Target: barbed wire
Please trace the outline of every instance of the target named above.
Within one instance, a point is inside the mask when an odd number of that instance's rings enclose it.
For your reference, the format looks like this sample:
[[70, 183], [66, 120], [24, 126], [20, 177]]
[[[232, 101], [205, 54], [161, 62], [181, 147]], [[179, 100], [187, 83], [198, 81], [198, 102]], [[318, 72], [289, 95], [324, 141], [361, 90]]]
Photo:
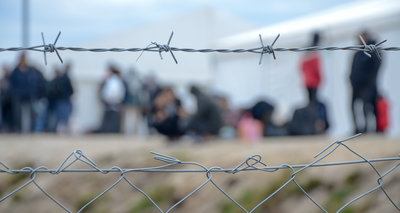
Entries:
[[[311, 197], [296, 179], [297, 175], [308, 168], [315, 167], [334, 166], [365, 163], [368, 164], [377, 176], [377, 185], [374, 187], [353, 198], [336, 211], [340, 212], [353, 203], [359, 200], [374, 191], [381, 190], [387, 199], [396, 210], [400, 211], [400, 207], [391, 197], [385, 189], [383, 179], [389, 174], [396, 170], [400, 165], [400, 156], [388, 158], [368, 159], [348, 146], [345, 142], [361, 135], [357, 134], [346, 139], [335, 141], [314, 156], [315, 160], [308, 164], [297, 165], [283, 164], [279, 166], [269, 166], [262, 161], [261, 155], [257, 154], [248, 157], [242, 162], [232, 169], [226, 169], [219, 167], [207, 167], [202, 164], [195, 162], [182, 161], [174, 157], [155, 152], [151, 152], [154, 159], [163, 163], [163, 165], [151, 167], [123, 169], [117, 166], [107, 169], [100, 169], [92, 159], [85, 155], [83, 151], [78, 149], [69, 154], [56, 169], [50, 169], [45, 166], [39, 166], [35, 168], [29, 167], [25, 167], [21, 169], [12, 169], [3, 162], [0, 161], [0, 173], [6, 173], [14, 175], [24, 173], [30, 173], [29, 180], [0, 199], [0, 204], [27, 186], [32, 184], [61, 208], [67, 212], [73, 212], [59, 201], [36, 182], [37, 173], [47, 173], [55, 175], [62, 173], [87, 172], [99, 172], [105, 174], [113, 172], [121, 175], [119, 179], [114, 182], [102, 192], [81, 207], [77, 212], [81, 212], [121, 182], [125, 182], [133, 189], [140, 193], [160, 212], [170, 212], [183, 202], [200, 190], [207, 184], [211, 184], [244, 212], [249, 213], [254, 211], [269, 200], [290, 183], [293, 182], [300, 191], [319, 209], [324, 212], [328, 212], [315, 199]], [[250, 210], [247, 209], [219, 186], [213, 179], [213, 174], [219, 172], [234, 174], [252, 171], [258, 171], [272, 173], [284, 169], [288, 169], [291, 173], [290, 178], [284, 182], [281, 186], [256, 205]], [[168, 173], [188, 172], [205, 174], [205, 180], [192, 191], [174, 204], [168, 210], [163, 211], [157, 203], [144, 191], [127, 178], [125, 174], [139, 172]], [[362, 160], [356, 161], [347, 161], [327, 163], [318, 163], [336, 151], [339, 147], [343, 147]], [[384, 161], [395, 162], [395, 164], [382, 173], [372, 163]], [[88, 165], [91, 169], [68, 169], [78, 162]], [[196, 169], [188, 169], [182, 168], [176, 169], [176, 166], [183, 166], [188, 165], [199, 167]]]
[[288, 52], [286, 51], [294, 52], [317, 51], [335, 51], [339, 50], [362, 51], [368, 56], [376, 55], [380, 60], [381, 58], [379, 51], [400, 51], [400, 47], [382, 47], [380, 46], [388, 40], [384, 40], [375, 44], [367, 44], [361, 36], [359, 36], [362, 43], [362, 45], [343, 46], [344, 47], [330, 46], [325, 47], [321, 46], [301, 47], [284, 48], [280, 47], [274, 47], [275, 44], [280, 36], [280, 34], [277, 35], [271, 45], [265, 45], [260, 33], [259, 36], [261, 46], [259, 47], [244, 49], [224, 49], [220, 48], [216, 49], [209, 48], [205, 49], [181, 48], [177, 47], [171, 47], [170, 44], [174, 33], [172, 32], [168, 40], [167, 44], [160, 44], [156, 42], [151, 42], [147, 47], [141, 48], [95, 48], [73, 47], [69, 47], [55, 46], [61, 34], [61, 30], [53, 43], [46, 44], [43, 31], [41, 35], [43, 44], [30, 47], [22, 47], [0, 48], [0, 52], [11, 51], [36, 51], [44, 53], [44, 61], [47, 66], [47, 60], [46, 53], [51, 53], [55, 52], [61, 63], [63, 63], [62, 58], [58, 51], [67, 51], [65, 50], [80, 52], [141, 52], [137, 60], [142, 56], [143, 52], [158, 52], [161, 59], [163, 59], [162, 52], [169, 52], [177, 65], [178, 62], [173, 52], [176, 51], [192, 53], [251, 53], [260, 54], [259, 64], [261, 64], [262, 60], [264, 54], [272, 54], [275, 61], [276, 57], [275, 52]]

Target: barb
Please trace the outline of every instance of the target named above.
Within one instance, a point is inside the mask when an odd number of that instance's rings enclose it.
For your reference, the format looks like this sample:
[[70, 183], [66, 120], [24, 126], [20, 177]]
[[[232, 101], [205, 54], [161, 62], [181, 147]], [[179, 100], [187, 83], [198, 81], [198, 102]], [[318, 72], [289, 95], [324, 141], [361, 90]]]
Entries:
[[375, 54], [378, 58], [380, 61], [381, 59], [381, 57], [379, 52], [377, 48], [380, 45], [386, 42], [388, 40], [384, 40], [376, 44], [371, 44], [367, 45], [365, 41], [361, 35], [359, 35], [359, 37], [364, 46], [364, 54], [371, 58], [371, 54]]
[[[163, 213], [172, 211], [185, 201], [192, 198], [194, 194], [201, 190], [206, 185], [210, 183], [228, 199], [243, 211], [249, 213], [254, 212], [278, 193], [283, 190], [292, 182], [317, 208], [323, 212], [327, 212], [321, 204], [316, 201], [296, 179], [299, 173], [311, 167], [334, 166], [365, 163], [369, 165], [372, 171], [376, 173], [377, 177], [377, 185], [355, 197], [339, 208], [336, 212], [340, 212], [355, 202], [363, 198], [367, 195], [378, 190], [382, 191], [394, 208], [400, 211], [399, 205], [396, 202], [385, 189], [383, 180], [389, 174], [400, 168], [400, 154], [396, 157], [388, 158], [368, 159], [357, 152], [346, 144], [348, 141], [360, 136], [362, 134], [359, 134], [331, 143], [314, 156], [315, 160], [308, 164], [296, 165], [283, 164], [279, 166], [268, 166], [262, 159], [262, 155], [256, 154], [248, 157], [234, 168], [228, 169], [214, 166], [209, 168], [200, 163], [183, 161], [171, 156], [155, 152], [151, 152], [154, 159], [162, 163], [160, 166], [140, 168], [131, 168], [125, 169], [115, 166], [109, 169], [102, 169], [90, 158], [81, 150], [76, 150], [70, 153], [59, 165], [56, 169], [50, 169], [44, 166], [40, 166], [34, 169], [30, 167], [26, 167], [21, 169], [12, 169], [0, 160], [0, 174], [5, 173], [16, 175], [22, 173], [29, 173], [30, 175], [28, 180], [7, 194], [0, 198], [0, 206], [4, 200], [14, 195], [29, 185], [34, 185], [41, 192], [66, 212], [72, 212], [68, 208], [36, 182], [39, 173], [47, 173], [55, 175], [62, 173], [85, 172], [98, 172], [106, 175], [111, 172], [115, 172], [120, 173], [120, 177], [118, 178], [102, 192], [92, 198], [86, 203], [81, 206], [77, 212], [82, 212], [95, 202], [122, 182], [127, 183], [133, 190], [138, 192], [147, 200], [152, 204], [157, 211]], [[231, 196], [214, 179], [214, 173], [226, 173], [234, 175], [238, 173], [254, 171], [264, 172], [266, 174], [277, 171], [283, 169], [289, 169], [292, 175], [280, 186], [270, 194], [266, 194], [264, 199], [249, 210]], [[205, 174], [205, 179], [191, 191], [173, 204], [165, 211], [143, 190], [134, 184], [134, 180], [128, 178], [125, 173], [138, 173], [136, 172], [169, 173], [188, 172]], [[344, 148], [354, 155], [362, 159], [358, 161], [348, 161], [325, 163], [318, 163], [328, 157], [340, 147]], [[373, 163], [384, 161], [397, 162], [382, 174]], [[70, 169], [71, 166], [79, 163], [90, 167], [90, 169]], [[194, 169], [185, 169], [186, 166], [197, 167]]]
[[47, 60], [46, 53], [49, 52], [51, 53], [56, 52], [57, 55], [61, 63], [63, 63], [63, 61], [60, 55], [57, 50], [57, 47], [55, 46], [61, 34], [61, 32], [60, 30], [53, 44], [50, 43], [46, 45], [44, 36], [43, 32], [41, 33], [43, 45], [43, 49], [44, 59], [45, 65], [47, 65]]
[[167, 44], [163, 45], [158, 44], [157, 42], [153, 42], [145, 48], [144, 48], [139, 56], [136, 61], [141, 57], [144, 51], [152, 51], [155, 49], [153, 48], [158, 49], [159, 55], [161, 60], [163, 60], [162, 53], [163, 52], [170, 52], [172, 57], [174, 60], [176, 64], [178, 64], [177, 60], [170, 46], [170, 45], [174, 32], [172, 31], [168, 41]]
[[264, 45], [261, 34], [259, 34], [259, 37], [262, 48], [262, 51], [260, 56], [259, 65], [261, 64], [263, 55], [265, 53], [272, 54], [274, 59], [275, 61], [276, 59], [276, 58], [273, 46], [277, 40], [280, 36], [280, 34], [278, 34], [274, 41], [273, 41], [271, 45], [264, 46]]
[[173, 30], [168, 40], [167, 44], [162, 45], [152, 41], [146, 48], [120, 48], [116, 47], [112, 48], [95, 48], [73, 47], [63, 47], [55, 46], [61, 33], [61, 30], [52, 44], [46, 44], [42, 32], [42, 45], [29, 47], [22, 47], [0, 48], [0, 52], [11, 51], [34, 51], [43, 52], [45, 64], [47, 64], [46, 52], [55, 52], [62, 64], [63, 61], [58, 51], [62, 51], [91, 52], [141, 52], [136, 60], [137, 62], [144, 52], [158, 52], [161, 59], [163, 59], [162, 52], [169, 52], [177, 65], [178, 62], [173, 52], [177, 51], [191, 53], [249, 53], [260, 54], [259, 64], [261, 64], [264, 53], [272, 54], [275, 61], [276, 57], [275, 52], [294, 52], [317, 51], [337, 51], [341, 50], [352, 51], [363, 51], [366, 55], [371, 56], [371, 54], [376, 54], [381, 61], [380, 51], [400, 51], [400, 47], [382, 47], [380, 46], [388, 40], [385, 40], [376, 44], [371, 44], [367, 45], [365, 41], [360, 37], [363, 45], [344, 46], [343, 47], [333, 46], [324, 47], [320, 46], [306, 47], [301, 48], [297, 47], [281, 48], [283, 47], [273, 47], [280, 35], [279, 33], [270, 45], [265, 46], [262, 39], [262, 37], [259, 33], [259, 36], [261, 47], [257, 47], [245, 49], [214, 49], [210, 48], [206, 49], [181, 48], [177, 47], [171, 47], [170, 44], [174, 33]]

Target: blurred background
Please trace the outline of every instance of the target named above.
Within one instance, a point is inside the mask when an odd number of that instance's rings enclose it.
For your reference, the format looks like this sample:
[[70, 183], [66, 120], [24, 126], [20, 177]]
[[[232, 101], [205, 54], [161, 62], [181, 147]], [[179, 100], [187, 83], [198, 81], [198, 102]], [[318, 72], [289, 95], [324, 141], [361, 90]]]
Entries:
[[[320, 46], [342, 46], [358, 44], [360, 32], [367, 31], [371, 40], [378, 42], [387, 38], [386, 46], [399, 46], [400, 4], [396, 1], [310, 1], [303, 3], [294, 1], [272, 2], [257, 1], [252, 3], [218, 1], [195, 1], [191, 2], [175, 1], [90, 1], [83, 4], [73, 1], [35, 1], [3, 1], [1, 8], [1, 23], [0, 46], [5, 47], [42, 45], [40, 33], [44, 32], [46, 43], [53, 42], [58, 32], [62, 31], [57, 46], [89, 47], [144, 47], [152, 41], [166, 43], [171, 31], [175, 33], [170, 46], [197, 48], [248, 48], [260, 46], [258, 34], [262, 35], [265, 44], [270, 44], [280, 32], [276, 47], [299, 47], [312, 46], [313, 33], [318, 32]], [[194, 84], [200, 87], [210, 96], [216, 96], [226, 101], [231, 111], [239, 111], [232, 125], [236, 128], [244, 109], [251, 109], [258, 101], [266, 102], [272, 110], [269, 121], [280, 128], [278, 135], [291, 135], [290, 125], [296, 110], [308, 104], [307, 86], [303, 82], [302, 62], [306, 57], [304, 53], [278, 52], [276, 61], [269, 55], [264, 55], [262, 65], [258, 64], [259, 54], [208, 54], [175, 52], [179, 64], [175, 64], [170, 55], [164, 54], [164, 60], [160, 60], [159, 55], [146, 52], [136, 61], [140, 53], [99, 53], [60, 51], [64, 64], [60, 64], [56, 55], [48, 54], [48, 65], [44, 66], [42, 53], [28, 52], [27, 63], [41, 73], [47, 86], [44, 91], [31, 101], [31, 117], [28, 110], [18, 110], [14, 107], [3, 109], [1, 122], [4, 132], [53, 132], [58, 130], [75, 134], [101, 132], [107, 103], [99, 94], [100, 83], [105, 82], [109, 68], [114, 67], [123, 78], [125, 86], [121, 88], [126, 96], [118, 107], [117, 122], [120, 127], [115, 131], [130, 134], [146, 135], [154, 133], [152, 124], [153, 98], [159, 93], [149, 91], [149, 84], [154, 84], [161, 91], [165, 87], [171, 87], [176, 96], [180, 99], [181, 105], [189, 115], [196, 112], [196, 102], [189, 92], [189, 87]], [[333, 136], [341, 136], [360, 131], [364, 122], [370, 124], [360, 132], [377, 129], [377, 122], [366, 122], [374, 119], [378, 120], [375, 105], [373, 110], [364, 109], [356, 100], [354, 115], [358, 113], [359, 128], [354, 125], [352, 114], [352, 88], [350, 80], [354, 51], [323, 51], [319, 53], [317, 100], [325, 106], [325, 119], [330, 128], [322, 128]], [[397, 67], [399, 67], [398, 52], [385, 52], [375, 77], [377, 92], [386, 100], [387, 121], [383, 131], [392, 136], [400, 135], [400, 115], [398, 110], [400, 102]], [[19, 63], [20, 52], [1, 52], [2, 83]], [[62, 85], [58, 92], [51, 87], [51, 81], [66, 72], [73, 91], [67, 91]], [[63, 101], [68, 103], [60, 107], [50, 96], [65, 96]], [[9, 101], [12, 107], [12, 100], [3, 100], [3, 105]], [[14, 91], [4, 91], [3, 96]], [[268, 124], [260, 119], [265, 128]], [[367, 115], [362, 117], [364, 110]]]
[[[64, 63], [60, 63], [56, 53], [47, 53], [47, 66], [41, 52], [0, 52], [0, 161], [14, 169], [44, 166], [55, 169], [74, 149], [82, 149], [103, 169], [117, 165], [123, 168], [140, 168], [161, 165], [149, 156], [149, 150], [167, 154], [183, 160], [199, 162], [208, 167], [234, 168], [250, 155], [259, 153], [269, 165], [311, 163], [313, 156], [335, 139], [362, 132], [364, 136], [356, 139], [359, 143], [348, 143], [367, 159], [398, 156], [400, 129], [400, 51], [382, 51], [369, 57], [360, 51], [276, 52], [276, 60], [265, 52], [260, 65], [260, 54], [246, 53], [189, 53], [175, 51], [176, 63], [169, 52], [162, 52], [163, 61], [157, 52], [109, 52], [105, 53], [58, 51]], [[265, 45], [270, 45], [280, 33], [274, 47], [346, 46], [361, 45], [360, 36], [369, 44], [375, 44], [387, 39], [384, 47], [400, 47], [400, 0], [309, 0], [305, 1], [285, 0], [276, 1], [150, 0], [89, 0], [85, 1], [15, 0], [0, 1], [0, 48], [43, 45], [41, 31], [47, 44], [52, 43], [61, 30], [56, 46], [94, 48], [145, 48], [153, 42], [164, 45], [174, 31], [170, 46], [182, 48], [260, 48], [260, 34]], [[358, 195], [376, 186], [377, 175], [367, 164], [336, 167], [310, 168], [296, 176], [300, 185], [328, 211], [333, 212]], [[35, 181], [72, 211], [76, 211], [102, 192], [118, 178], [120, 174], [68, 173], [54, 175], [41, 173]], [[291, 175], [286, 171], [280, 170], [268, 175], [262, 173], [218, 174], [213, 180], [249, 210], [281, 186]], [[161, 176], [153, 173], [128, 173], [127, 177], [150, 195], [165, 211], [204, 181], [204, 176], [197, 174], [168, 173]], [[155, 212], [155, 208], [137, 192], [120, 184], [87, 208], [87, 212]], [[191, 198], [179, 205], [175, 212], [243, 212], [214, 187], [209, 184]], [[34, 186], [30, 185], [0, 204], [0, 212], [52, 212], [59, 208]], [[259, 207], [258, 212], [315, 212], [320, 210], [292, 183], [270, 201]], [[345, 212], [392, 212], [396, 210], [381, 191], [377, 191], [346, 208]], [[31, 179], [25, 174], [10, 174], [2, 172], [0, 178], [0, 199]], [[396, 203], [399, 199], [399, 171], [395, 170], [384, 178], [388, 193]], [[339, 149], [322, 162], [361, 160], [347, 150]], [[393, 162], [373, 163], [382, 173], [393, 166]], [[71, 168], [88, 168], [88, 166], [74, 164]]]
[[[368, 32], [369, 40], [379, 42], [387, 38], [386, 46], [399, 46], [400, 6], [399, 1], [308, 1], [304, 2], [288, 1], [279, 2], [267, 1], [248, 2], [208, 1], [90, 1], [83, 3], [75, 1], [2, 1], [0, 47], [31, 46], [42, 44], [40, 32], [43, 32], [47, 43], [53, 42], [58, 32], [62, 31], [57, 46], [89, 47], [145, 47], [152, 41], [162, 44], [167, 42], [171, 31], [175, 33], [170, 46], [197, 48], [248, 48], [260, 46], [258, 34], [262, 34], [265, 45], [272, 43], [278, 33], [282, 34], [274, 47], [301, 47], [312, 46], [313, 33], [318, 32], [320, 46], [343, 46], [360, 44], [358, 36], [364, 31]], [[27, 63], [41, 73], [47, 86], [44, 91], [31, 101], [32, 109], [18, 110], [14, 107], [3, 109], [1, 121], [3, 132], [53, 132], [57, 130], [74, 134], [101, 132], [107, 104], [98, 90], [108, 77], [108, 69], [113, 66], [124, 80], [123, 95], [128, 96], [118, 105], [117, 123], [121, 126], [115, 130], [122, 133], [145, 136], [154, 133], [152, 122], [154, 110], [153, 98], [166, 87], [171, 88], [189, 117], [196, 112], [196, 99], [188, 92], [191, 85], [199, 86], [207, 95], [218, 97], [229, 105], [230, 110], [237, 112], [232, 125], [236, 128], [243, 112], [261, 102], [266, 102], [271, 109], [269, 121], [283, 130], [276, 135], [291, 135], [290, 126], [296, 110], [308, 105], [307, 85], [303, 81], [305, 72], [302, 66], [307, 57], [305, 53], [277, 52], [275, 61], [271, 55], [265, 55], [260, 66], [258, 54], [207, 54], [175, 52], [179, 63], [175, 64], [168, 52], [163, 54], [165, 60], [160, 60], [159, 55], [146, 52], [136, 61], [140, 53], [100, 53], [59, 51], [65, 63], [61, 64], [55, 54], [47, 54], [48, 66], [44, 65], [42, 53], [27, 52]], [[374, 132], [378, 127], [376, 106], [371, 106], [372, 110], [364, 109], [361, 101], [355, 101], [355, 113], [358, 121], [353, 122], [352, 103], [352, 86], [350, 82], [354, 51], [320, 51], [318, 58], [318, 101], [323, 104], [326, 112], [323, 119], [329, 124], [325, 132], [332, 136], [341, 136], [364, 131]], [[399, 77], [399, 68], [398, 52], [384, 52], [375, 76], [377, 92], [385, 101], [386, 125], [379, 130], [389, 136], [400, 136], [400, 101], [399, 86], [396, 81]], [[12, 92], [7, 90], [7, 76], [18, 66], [21, 52], [1, 52], [2, 79], [3, 97]], [[61, 86], [58, 93], [49, 83], [66, 72], [71, 91]], [[61, 95], [66, 103], [59, 107], [57, 99]], [[2, 104], [12, 106], [12, 99], [2, 100]], [[150, 84], [154, 84], [157, 91], [151, 93]], [[268, 124], [260, 119], [265, 128]], [[268, 136], [265, 129], [263, 135]], [[361, 127], [355, 127], [357, 122]]]

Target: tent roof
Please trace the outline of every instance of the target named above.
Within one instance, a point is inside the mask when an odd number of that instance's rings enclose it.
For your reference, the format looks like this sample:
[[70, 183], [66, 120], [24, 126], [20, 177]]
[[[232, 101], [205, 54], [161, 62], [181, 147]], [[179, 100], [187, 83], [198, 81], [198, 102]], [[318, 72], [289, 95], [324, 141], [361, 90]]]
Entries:
[[258, 35], [260, 34], [267, 39], [273, 39], [279, 33], [286, 36], [284, 37], [294, 36], [300, 32], [304, 32], [309, 33], [315, 30], [323, 31], [337, 27], [344, 27], [354, 25], [362, 25], [370, 20], [386, 18], [393, 16], [400, 16], [400, 1], [396, 0], [382, 0], [380, 1], [374, 0], [368, 1], [359, 1], [346, 4], [326, 10], [302, 17], [279, 23], [231, 36], [225, 37], [217, 41], [216, 46], [221, 46], [225, 47], [234, 46], [242, 46], [250, 43], [259, 42]]

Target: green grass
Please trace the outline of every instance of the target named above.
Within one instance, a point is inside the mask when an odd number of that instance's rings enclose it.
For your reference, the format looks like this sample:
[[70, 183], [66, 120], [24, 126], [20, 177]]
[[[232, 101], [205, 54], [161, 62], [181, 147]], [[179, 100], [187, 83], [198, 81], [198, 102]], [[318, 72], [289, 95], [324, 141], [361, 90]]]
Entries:
[[[349, 201], [354, 191], [358, 188], [362, 175], [361, 171], [356, 171], [346, 177], [342, 184], [331, 193], [329, 198], [325, 205], [325, 209], [329, 212], [335, 212], [339, 209]], [[342, 212], [344, 213], [348, 213], [359, 212], [358, 210], [353, 207], [350, 206], [345, 208]]]
[[[149, 193], [148, 194], [157, 205], [161, 205], [169, 202], [169, 200], [175, 192], [175, 187], [171, 185], [164, 185], [164, 184], [156, 187]], [[156, 208], [147, 198], [143, 196], [141, 200], [137, 203], [135, 203], [129, 212], [133, 213], [142, 212], [151, 208]]]
[[[100, 194], [100, 192], [98, 193], [92, 192], [94, 193], [89, 193], [82, 195], [78, 196], [76, 204], [76, 209], [80, 209], [81, 208], [88, 203], [93, 199]], [[82, 212], [88, 212], [92, 210], [97, 205], [94, 203], [100, 200], [102, 200], [103, 201], [108, 199], [107, 194], [102, 195], [99, 199], [95, 201], [86, 207]]]
[[[243, 192], [237, 201], [240, 204], [249, 211], [266, 198], [277, 190], [291, 178], [291, 174], [288, 172], [282, 173], [282, 175], [271, 182], [267, 183], [262, 187], [252, 189], [248, 189]], [[272, 197], [266, 202], [264, 203], [253, 212], [258, 213], [269, 211], [279, 205], [279, 204], [283, 198], [289, 196], [290, 192], [294, 190], [291, 188], [296, 186], [292, 183], [289, 183], [288, 185]], [[227, 201], [220, 205], [220, 211], [224, 213], [236, 213], [243, 212], [243, 210], [231, 201]]]

